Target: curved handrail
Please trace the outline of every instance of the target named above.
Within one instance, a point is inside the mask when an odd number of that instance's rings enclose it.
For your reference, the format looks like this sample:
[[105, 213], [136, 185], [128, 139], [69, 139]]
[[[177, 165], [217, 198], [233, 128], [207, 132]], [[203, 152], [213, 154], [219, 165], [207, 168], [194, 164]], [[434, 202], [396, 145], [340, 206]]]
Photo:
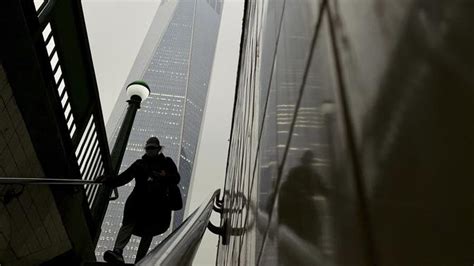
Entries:
[[205, 202], [197, 209], [175, 230], [171, 234], [149, 253], [146, 257], [139, 261], [136, 265], [191, 265], [195, 254], [203, 235], [206, 230], [213, 208], [214, 202], [219, 198], [220, 190], [216, 190], [207, 202]]

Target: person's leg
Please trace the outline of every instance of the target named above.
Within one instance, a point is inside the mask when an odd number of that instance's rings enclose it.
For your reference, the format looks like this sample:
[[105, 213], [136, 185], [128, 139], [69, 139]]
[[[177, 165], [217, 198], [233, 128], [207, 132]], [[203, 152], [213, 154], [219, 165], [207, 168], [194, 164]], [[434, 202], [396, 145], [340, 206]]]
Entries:
[[154, 236], [145, 236], [141, 238], [139, 246], [136, 257], [135, 263], [136, 263], [146, 256], [147, 253], [152, 241], [153, 237]]
[[116, 264], [122, 264], [124, 263], [123, 254], [122, 256], [123, 250], [128, 243], [134, 230], [135, 224], [131, 223], [133, 224], [123, 224], [120, 229], [116, 239], [113, 251], [111, 250], [106, 251], [103, 256], [104, 260], [111, 263]]
[[114, 247], [114, 251], [119, 250], [120, 250], [120, 254], [121, 253], [130, 240], [131, 237], [134, 229], [135, 224], [131, 223], [133, 224], [123, 224], [120, 229], [117, 236]]

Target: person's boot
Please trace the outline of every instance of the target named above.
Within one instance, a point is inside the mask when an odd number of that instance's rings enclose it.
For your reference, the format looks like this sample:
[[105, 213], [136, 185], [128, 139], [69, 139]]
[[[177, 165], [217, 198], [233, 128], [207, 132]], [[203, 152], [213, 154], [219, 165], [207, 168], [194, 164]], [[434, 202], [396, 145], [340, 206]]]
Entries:
[[104, 260], [107, 262], [118, 265], [122, 265], [125, 264], [122, 254], [122, 251], [118, 249], [114, 249], [113, 251], [111, 250], [106, 251], [103, 256]]

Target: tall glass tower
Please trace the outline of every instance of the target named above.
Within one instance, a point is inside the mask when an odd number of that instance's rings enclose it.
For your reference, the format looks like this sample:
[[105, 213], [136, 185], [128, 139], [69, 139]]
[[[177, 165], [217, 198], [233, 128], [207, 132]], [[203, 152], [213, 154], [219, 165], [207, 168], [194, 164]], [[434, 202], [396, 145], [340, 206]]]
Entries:
[[[163, 151], [165, 155], [171, 157], [178, 166], [181, 177], [180, 187], [183, 195], [183, 202], [186, 202], [201, 128], [202, 117], [206, 102], [207, 94], [222, 10], [223, 0], [162, 0], [125, 85], [134, 80], [144, 80], [150, 87], [151, 92], [149, 98], [143, 102], [134, 123], [120, 172], [124, 170], [144, 154], [144, 143], [151, 136], [157, 136], [165, 147]], [[120, 199], [110, 202], [102, 228], [102, 232], [96, 250], [97, 258], [101, 260], [104, 251], [112, 248], [121, 223], [124, 204], [134, 185], [133, 182], [119, 189]], [[109, 137], [112, 146], [115, 141], [126, 107], [125, 89], [123, 89], [115, 106], [107, 125]], [[133, 262], [138, 248], [139, 239], [134, 236], [124, 251], [124, 257], [127, 262]], [[170, 231], [182, 222], [184, 209], [175, 213]], [[166, 234], [155, 237], [151, 249], [160, 242]]]

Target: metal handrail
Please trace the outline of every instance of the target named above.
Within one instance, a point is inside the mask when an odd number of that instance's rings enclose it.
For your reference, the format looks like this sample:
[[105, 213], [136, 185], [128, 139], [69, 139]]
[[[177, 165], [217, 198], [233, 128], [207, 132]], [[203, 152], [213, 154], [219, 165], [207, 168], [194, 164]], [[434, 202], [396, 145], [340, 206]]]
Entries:
[[220, 190], [216, 190], [207, 202], [205, 202], [197, 209], [175, 230], [164, 240], [149, 253], [146, 257], [139, 261], [136, 265], [191, 265], [195, 254], [201, 240], [205, 232], [210, 219], [211, 214], [213, 210], [214, 202], [219, 198]]
[[101, 185], [104, 183], [99, 181], [91, 180], [72, 179], [50, 178], [35, 178], [15, 177], [0, 177], [0, 184], [19, 184], [50, 185], [86, 185], [84, 184], [93, 185]]

